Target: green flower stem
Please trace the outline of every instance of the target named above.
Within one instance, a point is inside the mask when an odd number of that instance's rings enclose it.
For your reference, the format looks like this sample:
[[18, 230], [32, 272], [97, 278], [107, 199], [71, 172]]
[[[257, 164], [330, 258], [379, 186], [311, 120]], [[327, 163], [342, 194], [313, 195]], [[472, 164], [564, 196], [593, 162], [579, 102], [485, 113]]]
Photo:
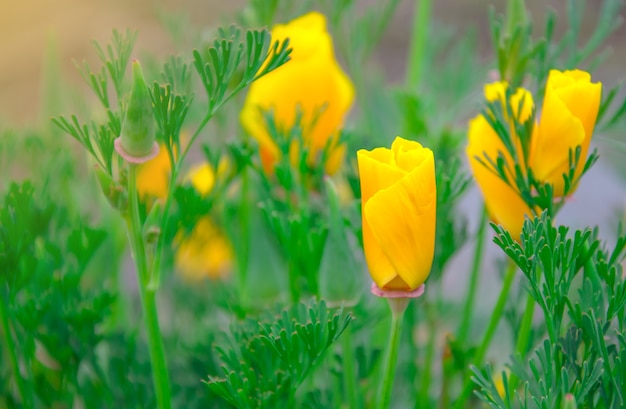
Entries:
[[342, 342], [343, 374], [344, 387], [348, 404], [348, 408], [353, 409], [360, 409], [361, 405], [359, 399], [359, 395], [357, 391], [358, 382], [355, 364], [353, 342], [353, 332], [351, 326], [348, 326], [341, 337]]
[[516, 347], [516, 351], [520, 353], [523, 357], [528, 348], [528, 345], [530, 334], [532, 327], [533, 316], [535, 307], [535, 300], [529, 292], [528, 296], [527, 301], [518, 336]]
[[391, 336], [389, 342], [385, 360], [383, 377], [382, 380], [379, 405], [378, 409], [389, 409], [394, 381], [398, 354], [401, 336], [402, 327], [404, 312], [410, 299], [400, 298], [388, 298], [392, 313], [391, 326]]
[[33, 404], [32, 397], [26, 390], [25, 380], [24, 380], [20, 371], [19, 364], [14, 342], [13, 341], [8, 314], [8, 303], [6, 306], [3, 298], [0, 302], [0, 318], [5, 341], [10, 360], [11, 366], [19, 392], [21, 399], [22, 407], [26, 409], [33, 408]]
[[436, 322], [433, 304], [425, 300], [424, 307], [426, 313], [429, 337], [428, 335], [428, 343], [424, 357], [423, 374], [421, 377], [420, 387], [418, 397], [415, 403], [415, 408], [418, 409], [424, 406], [424, 402], [428, 402], [429, 396], [429, 392], [432, 379], [432, 372], [434, 360], [436, 356], [435, 350], [437, 330], [436, 329]]
[[487, 214], [486, 209], [482, 207], [479, 227], [476, 239], [476, 244], [470, 277], [468, 291], [463, 311], [463, 316], [458, 335], [459, 340], [466, 340], [467, 338], [473, 313], [477, 286], [480, 275], [480, 269], [484, 246], [486, 226], [487, 224]]
[[421, 78], [423, 65], [425, 58], [425, 51], [432, 5], [432, 0], [415, 0], [415, 9], [409, 55], [408, 61], [409, 61], [406, 74], [406, 84], [411, 91], [415, 91], [419, 86]]
[[[480, 365], [492, 340], [505, 308], [508, 298], [516, 273], [516, 264], [509, 259], [509, 262], [500, 294], [493, 311], [486, 331], [472, 361], [474, 365]], [[470, 373], [465, 376], [464, 386], [461, 394], [454, 407], [457, 409], [465, 408], [465, 403], [471, 394], [473, 388]]]
[[158, 409], [171, 409], [171, 398], [169, 376], [165, 356], [163, 342], [159, 325], [156, 303], [156, 294], [155, 289], [148, 288], [150, 280], [142, 232], [142, 224], [140, 219], [138, 194], [136, 185], [137, 173], [137, 166], [131, 163], [129, 173], [129, 197], [130, 213], [129, 234], [138, 276], [138, 281], [144, 317], [144, 321], [148, 337], [149, 350], [157, 404]]

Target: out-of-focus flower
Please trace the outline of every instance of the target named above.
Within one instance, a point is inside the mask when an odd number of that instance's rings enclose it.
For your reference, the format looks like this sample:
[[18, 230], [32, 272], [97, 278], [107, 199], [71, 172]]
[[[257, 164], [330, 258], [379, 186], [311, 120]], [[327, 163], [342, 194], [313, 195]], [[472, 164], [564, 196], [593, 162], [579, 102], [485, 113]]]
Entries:
[[[339, 169], [345, 153], [345, 145], [338, 143], [339, 130], [354, 99], [354, 89], [350, 80], [342, 70], [335, 59], [331, 35], [326, 30], [326, 21], [324, 16], [317, 12], [311, 12], [283, 25], [277, 25], [272, 28], [272, 40], [283, 40], [288, 38], [293, 49], [289, 62], [254, 82], [251, 86], [241, 113], [241, 120], [244, 127], [259, 143], [261, 159], [266, 172], [270, 172], [280, 157], [281, 153], [278, 144], [272, 138], [267, 129], [263, 111], [271, 111], [278, 128], [288, 130], [297, 124], [302, 128], [304, 144], [309, 151], [308, 162], [312, 165], [317, 164], [320, 156], [327, 144], [329, 145], [328, 156], [325, 162], [325, 171], [331, 175]], [[298, 159], [298, 154], [290, 154], [292, 162]], [[291, 149], [292, 153], [298, 153], [298, 146]], [[296, 124], [297, 116], [301, 114], [300, 123]]]
[[[209, 215], [204, 215], [197, 222], [190, 234], [186, 236], [180, 231], [175, 240], [177, 248], [174, 260], [176, 268], [187, 280], [198, 280], [206, 277], [216, 279], [223, 277], [231, 271], [233, 256], [232, 247], [224, 233], [213, 221]], [[209, 164], [205, 163], [195, 167], [188, 174], [187, 179], [201, 195], [206, 196], [212, 190], [215, 183], [215, 173]]]
[[137, 171], [137, 189], [140, 197], [144, 202], [149, 198], [165, 199], [167, 195], [171, 170], [171, 166], [167, 150], [164, 145], [161, 145], [158, 155], [152, 159], [140, 165]]
[[[509, 164], [513, 164], [513, 158], [496, 132], [483, 115], [479, 115], [470, 121], [468, 135], [469, 142], [466, 151], [474, 177], [483, 195], [486, 207], [492, 221], [505, 227], [511, 234], [514, 239], [519, 240], [525, 216], [531, 214], [531, 210], [515, 189], [510, 186], [491, 170], [479, 162], [478, 158], [485, 160], [484, 155], [495, 160], [501, 153]], [[527, 91], [519, 88], [511, 99], [511, 105], [515, 118], [510, 121], [524, 122], [529, 118], [532, 112], [532, 95]], [[507, 85], [503, 81], [485, 86], [485, 98], [491, 102], [500, 100], [503, 104]], [[518, 156], [522, 154], [517, 135], [512, 135], [512, 139], [517, 142], [516, 148]], [[514, 127], [509, 126], [509, 131], [513, 132]], [[519, 109], [522, 100], [521, 112]]]
[[[542, 183], [552, 184], [555, 197], [565, 194], [563, 174], [568, 172], [570, 152], [581, 146], [581, 156], [575, 174], [576, 179], [580, 177], [585, 162], [599, 107], [601, 92], [601, 83], [591, 83], [589, 74], [579, 70], [560, 72], [553, 69], [549, 75], [540, 119], [532, 128], [528, 166], [532, 171], [535, 179]], [[533, 213], [516, 190], [503, 181], [492, 171], [479, 162], [478, 158], [485, 160], [485, 155], [494, 160], [502, 154], [511, 169], [517, 163], [525, 173], [527, 165], [519, 160], [515, 162], [498, 135], [483, 116], [480, 115], [470, 121], [468, 135], [469, 141], [466, 152], [476, 181], [483, 195], [487, 209], [493, 221], [505, 227], [515, 240], [519, 239], [525, 216], [529, 216]], [[510, 102], [514, 117], [509, 120], [508, 131], [516, 148], [516, 157], [523, 158], [519, 137], [515, 132], [513, 121], [520, 123], [526, 122], [532, 113], [533, 103], [531, 94], [523, 89], [517, 89]], [[488, 101], [500, 100], [503, 104], [507, 84], [501, 82], [485, 86], [485, 96]], [[576, 187], [575, 184], [567, 194], [572, 194]], [[510, 174], [510, 179], [514, 180], [514, 175]]]
[[[592, 83], [590, 74], [581, 70], [563, 71], [551, 70], [547, 81], [544, 100], [542, 108], [541, 118], [536, 128], [536, 133], [533, 137], [530, 164], [536, 178], [545, 183], [553, 184], [555, 196], [562, 196], [564, 192], [564, 183], [563, 174], [569, 171], [569, 160], [570, 150], [575, 151], [577, 146], [581, 146], [581, 156], [576, 169], [575, 178], [580, 177], [586, 160], [600, 104], [602, 88], [602, 83]], [[573, 193], [575, 186], [568, 193]]]
[[390, 148], [378, 148], [371, 151], [359, 150], [357, 154], [362, 197], [362, 215], [364, 250], [367, 263], [374, 282], [381, 290], [392, 290], [413, 291], [424, 283], [430, 272], [434, 255], [436, 216], [436, 187], [434, 157], [432, 151], [415, 142], [396, 137]]

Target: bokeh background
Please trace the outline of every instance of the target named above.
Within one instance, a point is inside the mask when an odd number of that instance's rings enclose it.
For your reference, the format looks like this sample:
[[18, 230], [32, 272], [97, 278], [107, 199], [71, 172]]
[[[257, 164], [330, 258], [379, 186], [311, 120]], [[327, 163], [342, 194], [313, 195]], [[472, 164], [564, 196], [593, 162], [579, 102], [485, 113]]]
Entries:
[[[199, 26], [231, 23], [233, 13], [245, 6], [246, 0], [163, 0], [159, 1], [143, 0], [24, 0], [20, 1], [0, 0], [0, 118], [15, 124], [25, 124], [39, 117], [42, 70], [47, 48], [56, 49], [62, 74], [76, 85], [82, 84], [72, 60], [96, 62], [92, 44], [93, 39], [103, 44], [109, 40], [112, 28], [137, 30], [139, 34], [136, 51], [164, 56], [173, 51], [174, 44], [163, 23], [177, 19]], [[488, 58], [490, 46], [487, 18], [489, 5], [504, 11], [506, 0], [435, 0], [433, 7], [433, 24], [442, 24], [458, 28], [459, 34], [468, 26], [475, 27], [481, 40], [481, 54]], [[376, 62], [384, 71], [391, 82], [403, 78], [414, 6], [418, 0], [402, 0], [376, 54]], [[594, 77], [610, 85], [626, 77], [626, 25], [622, 25], [609, 41], [613, 49], [612, 54]], [[526, 0], [531, 16], [541, 26], [547, 9], [552, 8], [561, 14], [559, 31], [565, 24], [564, 10], [567, 0]], [[586, 38], [598, 16], [600, 0], [588, 0], [581, 38]], [[355, 0], [363, 9], [378, 0]]]

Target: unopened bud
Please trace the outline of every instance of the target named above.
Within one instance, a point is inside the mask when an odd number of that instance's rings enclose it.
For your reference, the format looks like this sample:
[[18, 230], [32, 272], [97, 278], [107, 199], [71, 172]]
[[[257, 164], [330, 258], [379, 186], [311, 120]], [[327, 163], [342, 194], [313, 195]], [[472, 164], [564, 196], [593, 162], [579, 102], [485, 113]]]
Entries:
[[159, 150], [158, 145], [155, 141], [154, 119], [152, 107], [152, 101], [139, 62], [135, 60], [132, 65], [133, 73], [133, 82], [130, 99], [125, 116], [121, 131], [121, 135], [115, 142], [116, 151], [129, 162], [138, 163], [142, 163], [156, 156]]

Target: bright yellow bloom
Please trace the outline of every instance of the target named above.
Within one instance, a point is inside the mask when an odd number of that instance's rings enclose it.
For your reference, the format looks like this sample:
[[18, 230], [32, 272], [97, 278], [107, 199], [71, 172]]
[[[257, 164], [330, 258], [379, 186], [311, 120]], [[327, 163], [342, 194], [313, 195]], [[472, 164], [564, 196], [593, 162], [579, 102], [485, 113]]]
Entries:
[[533, 137], [530, 164], [536, 178], [545, 183], [553, 184], [555, 196], [562, 196], [564, 192], [564, 183], [563, 174], [569, 172], [569, 152], [575, 150], [577, 146], [581, 146], [581, 154], [575, 175], [576, 179], [581, 175], [586, 159], [600, 104], [602, 88], [601, 83], [591, 83], [590, 73], [578, 70], [560, 72], [552, 69], [549, 74], [545, 94], [540, 121]]
[[167, 150], [165, 146], [161, 143], [158, 155], [152, 159], [140, 165], [137, 171], [137, 188], [140, 198], [145, 201], [148, 197], [165, 199], [167, 195], [171, 170], [171, 166]]
[[[190, 280], [198, 280], [205, 277], [216, 279], [224, 276], [230, 272], [232, 267], [233, 254], [231, 246], [225, 235], [213, 222], [209, 215], [205, 215], [197, 222], [189, 236], [184, 236], [182, 232], [177, 235], [175, 241], [178, 245], [174, 260], [176, 268], [184, 277]], [[195, 167], [191, 170], [186, 179], [190, 181], [196, 190], [205, 197], [212, 189], [215, 182], [215, 173], [209, 164], [205, 163]]]
[[[553, 184], [555, 198], [564, 194], [564, 183], [563, 174], [569, 171], [569, 151], [581, 145], [581, 157], [575, 176], [580, 177], [585, 162], [599, 107], [601, 92], [601, 83], [591, 83], [589, 74], [578, 70], [561, 72], [553, 69], [549, 74], [540, 120], [534, 126], [532, 132], [528, 165], [539, 182]], [[512, 188], [489, 169], [478, 161], [477, 157], [486, 162], [485, 155], [495, 161], [499, 154], [503, 155], [512, 170], [515, 163], [499, 137], [483, 116], [480, 115], [470, 121], [468, 135], [469, 142], [466, 150], [472, 172], [483, 195], [487, 209], [492, 220], [506, 228], [515, 240], [519, 240], [525, 216], [532, 216], [532, 211], [519, 195], [517, 189]], [[527, 121], [532, 111], [533, 101], [529, 92], [519, 88], [510, 101], [515, 117], [508, 126], [516, 145], [518, 162], [523, 171], [527, 170], [523, 158], [520, 143], [512, 125], [513, 120], [519, 123]], [[485, 86], [485, 96], [488, 101], [501, 100], [503, 104], [506, 83], [496, 83]], [[522, 112], [516, 112], [523, 97]], [[509, 174], [510, 180], [514, 180], [514, 174]]]
[[[283, 40], [288, 38], [293, 49], [289, 62], [254, 82], [251, 86], [241, 113], [241, 120], [244, 127], [259, 143], [262, 162], [266, 171], [271, 171], [280, 157], [279, 147], [267, 131], [262, 112], [271, 110], [278, 128], [287, 130], [296, 125], [296, 116], [299, 111], [302, 115], [300, 125], [303, 131], [303, 139], [310, 152], [308, 160], [311, 165], [318, 163], [318, 157], [330, 140], [329, 157], [325, 164], [327, 173], [331, 174], [337, 171], [342, 161], [345, 151], [345, 146], [338, 143], [339, 130], [354, 99], [354, 87], [335, 59], [331, 35], [326, 30], [326, 21], [324, 16], [317, 12], [311, 12], [284, 25], [276, 25], [272, 30], [272, 40]], [[292, 155], [292, 163], [298, 156]]]
[[[470, 121], [468, 136], [469, 141], [466, 151], [474, 177], [483, 195], [486, 207], [491, 219], [496, 223], [505, 227], [515, 239], [519, 239], [525, 216], [531, 214], [530, 209], [519, 195], [518, 191], [510, 186], [491, 170], [479, 162], [478, 157], [486, 163], [485, 155], [495, 161], [499, 154], [503, 155], [509, 165], [513, 165], [513, 159], [498, 135], [483, 116], [479, 115]], [[511, 99], [511, 106], [517, 122], [524, 122], [529, 118], [532, 112], [532, 95], [527, 91], [519, 88]], [[496, 83], [485, 86], [485, 98], [491, 102], [499, 100], [503, 103], [506, 89], [506, 83]], [[522, 156], [521, 147], [518, 142], [517, 147], [518, 158]], [[521, 100], [523, 100], [521, 112], [517, 112]], [[520, 142], [514, 134], [512, 140]], [[510, 133], [513, 128], [509, 125]], [[512, 179], [514, 175], [509, 175]]]
[[359, 150], [357, 156], [361, 188], [363, 237], [365, 257], [373, 279], [380, 289], [410, 291], [414, 290], [424, 283], [430, 272], [434, 255], [436, 216], [436, 188], [434, 158], [432, 151], [415, 142], [396, 137], [390, 148], [378, 148], [371, 151]]

